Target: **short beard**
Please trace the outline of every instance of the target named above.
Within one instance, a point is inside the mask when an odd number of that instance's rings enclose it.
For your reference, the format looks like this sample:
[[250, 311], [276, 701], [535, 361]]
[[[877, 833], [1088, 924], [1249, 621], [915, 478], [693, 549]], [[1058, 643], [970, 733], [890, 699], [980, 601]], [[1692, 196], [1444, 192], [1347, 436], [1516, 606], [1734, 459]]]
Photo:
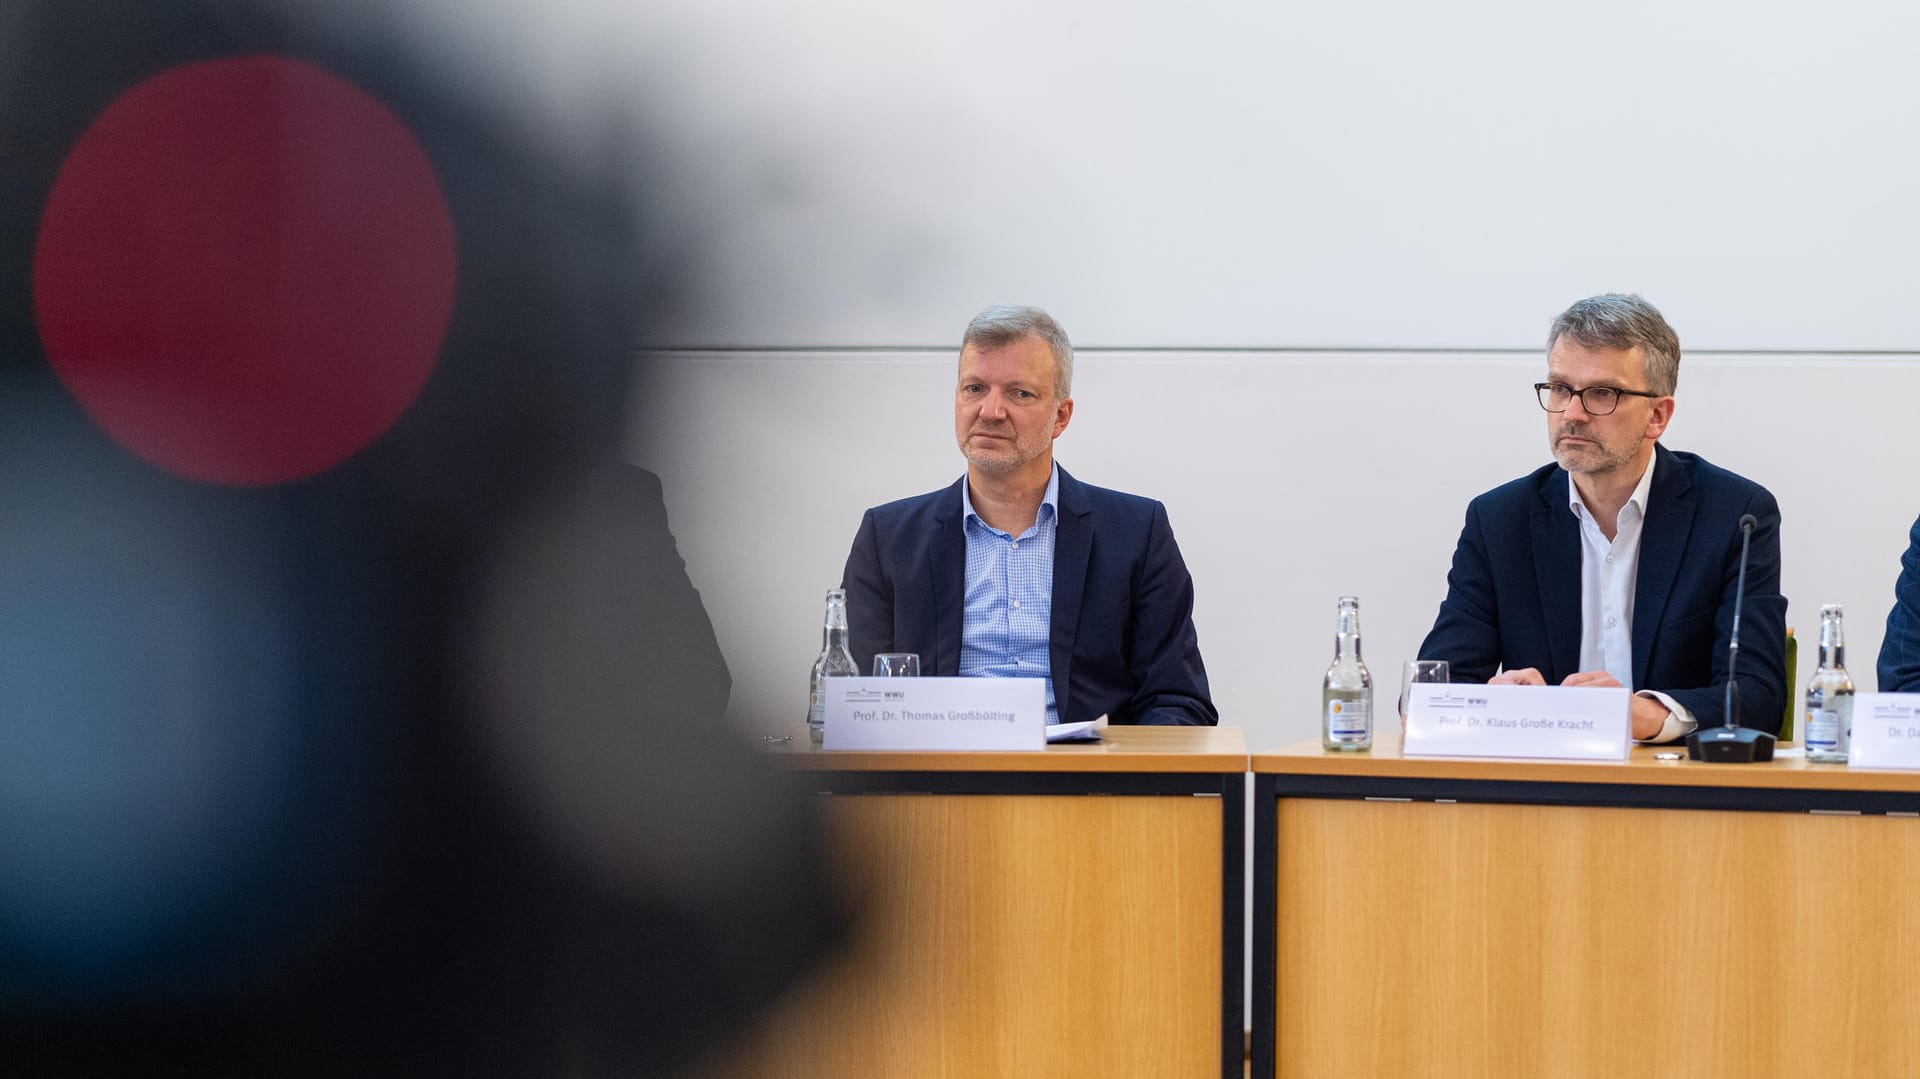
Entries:
[[[1630, 465], [1646, 440], [1644, 436], [1623, 452], [1616, 454], [1608, 447], [1596, 440], [1594, 444], [1597, 454], [1591, 451], [1586, 456], [1590, 462], [1596, 455], [1601, 463], [1596, 467], [1590, 465], [1577, 469], [1569, 465], [1562, 455], [1561, 448], [1556, 444], [1549, 443], [1555, 459], [1565, 471], [1572, 473], [1595, 474], [1615, 471]], [[1569, 432], [1562, 431], [1557, 434], [1564, 435]]]
[[963, 446], [962, 451], [970, 466], [984, 473], [994, 475], [1007, 474], [1017, 470], [1035, 459], [1038, 455], [1023, 457], [1017, 454], [1010, 457], [1004, 456], [992, 456], [971, 452]]

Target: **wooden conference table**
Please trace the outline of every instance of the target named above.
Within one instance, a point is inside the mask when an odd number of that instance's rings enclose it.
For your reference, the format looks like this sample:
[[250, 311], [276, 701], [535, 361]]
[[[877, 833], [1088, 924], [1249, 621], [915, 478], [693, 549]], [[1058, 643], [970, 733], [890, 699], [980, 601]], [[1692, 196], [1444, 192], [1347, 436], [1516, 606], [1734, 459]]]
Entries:
[[1113, 728], [1099, 744], [1055, 746], [1032, 752], [826, 752], [810, 746], [800, 729], [782, 757], [829, 795], [842, 879], [861, 883], [867, 916], [853, 952], [712, 1068], [711, 1074], [806, 1076], [1241, 1076], [1243, 1068], [1243, 965], [1246, 748], [1237, 728]]
[[1753, 766], [1658, 760], [1644, 747], [1622, 764], [1401, 757], [1396, 736], [1361, 754], [1324, 754], [1317, 741], [1254, 756], [1253, 1074], [1257, 1076], [1920, 1076], [1920, 774], [1864, 771], [1787, 759]]

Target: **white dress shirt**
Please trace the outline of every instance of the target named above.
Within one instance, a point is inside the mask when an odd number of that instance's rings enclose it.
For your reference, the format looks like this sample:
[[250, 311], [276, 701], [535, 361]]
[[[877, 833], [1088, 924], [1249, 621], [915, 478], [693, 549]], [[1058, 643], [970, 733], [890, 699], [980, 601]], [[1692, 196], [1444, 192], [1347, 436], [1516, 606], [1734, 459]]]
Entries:
[[1641, 539], [1654, 467], [1651, 458], [1633, 491], [1616, 516], [1614, 538], [1609, 541], [1569, 476], [1569, 507], [1579, 523], [1582, 542], [1580, 671], [1605, 670], [1625, 687], [1657, 700], [1670, 710], [1661, 730], [1647, 742], [1670, 742], [1685, 736], [1698, 725], [1691, 713], [1663, 692], [1635, 688], [1633, 681], [1631, 632]]

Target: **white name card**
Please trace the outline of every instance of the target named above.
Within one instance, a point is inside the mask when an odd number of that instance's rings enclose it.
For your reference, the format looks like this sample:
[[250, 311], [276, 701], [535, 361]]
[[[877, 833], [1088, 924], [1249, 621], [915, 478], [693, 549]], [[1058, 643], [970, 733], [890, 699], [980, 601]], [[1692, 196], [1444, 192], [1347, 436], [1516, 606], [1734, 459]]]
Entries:
[[1920, 693], [1859, 693], [1854, 698], [1851, 722], [1852, 731], [1848, 762], [1850, 766], [1898, 769], [1920, 769]]
[[824, 747], [830, 750], [1042, 750], [1045, 746], [1046, 712], [1044, 678], [929, 677], [825, 678]]
[[1626, 760], [1630, 745], [1629, 690], [1617, 687], [1579, 687], [1414, 683], [1411, 688], [1403, 751], [1408, 755], [1514, 757], [1597, 760]]

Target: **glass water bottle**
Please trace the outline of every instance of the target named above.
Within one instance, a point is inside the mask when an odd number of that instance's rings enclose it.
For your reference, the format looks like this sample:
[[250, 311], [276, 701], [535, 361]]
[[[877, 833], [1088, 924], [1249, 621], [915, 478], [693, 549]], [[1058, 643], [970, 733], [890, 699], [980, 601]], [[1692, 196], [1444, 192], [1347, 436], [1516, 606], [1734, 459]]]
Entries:
[[823, 742], [825, 697], [823, 679], [827, 677], [848, 677], [856, 675], [857, 671], [849, 646], [849, 634], [845, 591], [837, 588], [827, 592], [822, 650], [812, 667], [810, 681], [810, 701], [807, 719], [810, 740], [815, 743]]
[[1373, 737], [1372, 709], [1373, 697], [1371, 677], [1362, 660], [1357, 597], [1343, 596], [1339, 601], [1334, 659], [1323, 680], [1323, 746], [1329, 751], [1353, 751], [1370, 749]]
[[1852, 711], [1855, 686], [1844, 665], [1843, 609], [1839, 604], [1822, 606], [1818, 665], [1807, 686], [1803, 735], [1806, 758], [1811, 761], [1842, 762], [1848, 760]]

